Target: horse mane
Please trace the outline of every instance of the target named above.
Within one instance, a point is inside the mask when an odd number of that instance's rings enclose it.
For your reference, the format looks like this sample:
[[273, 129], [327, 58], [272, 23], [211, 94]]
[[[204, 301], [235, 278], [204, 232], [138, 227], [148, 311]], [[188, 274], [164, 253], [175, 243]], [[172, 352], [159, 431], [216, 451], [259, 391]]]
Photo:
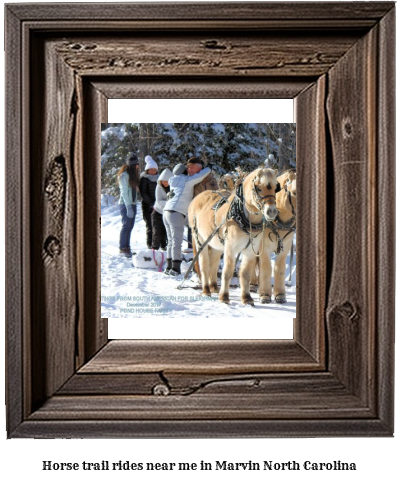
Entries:
[[272, 169], [268, 168], [262, 168], [255, 170], [258, 171], [257, 176], [257, 177], [262, 185], [266, 185], [270, 183], [271, 184], [275, 186], [277, 185], [277, 178], [276, 171]]

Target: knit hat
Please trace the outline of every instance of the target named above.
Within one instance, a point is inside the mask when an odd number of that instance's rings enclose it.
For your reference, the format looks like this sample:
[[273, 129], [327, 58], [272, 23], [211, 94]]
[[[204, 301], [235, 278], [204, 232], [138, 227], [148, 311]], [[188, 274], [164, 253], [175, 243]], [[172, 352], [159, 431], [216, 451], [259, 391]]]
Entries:
[[165, 181], [169, 181], [170, 177], [173, 175], [170, 169], [167, 168], [163, 170], [158, 179], [158, 182]]
[[192, 157], [190, 158], [189, 158], [186, 164], [188, 165], [193, 164], [198, 164], [204, 167], [204, 161], [197, 157]]
[[183, 174], [186, 172], [186, 166], [184, 164], [180, 163], [176, 165], [173, 170], [173, 173], [175, 176]]
[[145, 158], [146, 165], [145, 166], [145, 171], [146, 171], [150, 169], [157, 169], [158, 171], [158, 166], [156, 162], [154, 161], [150, 155], [147, 155]]
[[138, 165], [139, 163], [137, 156], [134, 154], [130, 153], [127, 158], [127, 159], [126, 163], [130, 166]]

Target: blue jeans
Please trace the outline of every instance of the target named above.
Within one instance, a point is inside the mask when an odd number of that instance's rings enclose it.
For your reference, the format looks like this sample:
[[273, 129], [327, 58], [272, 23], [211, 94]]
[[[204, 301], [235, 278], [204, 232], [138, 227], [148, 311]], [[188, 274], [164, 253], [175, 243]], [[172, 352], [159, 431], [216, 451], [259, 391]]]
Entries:
[[122, 249], [126, 248], [130, 248], [130, 240], [131, 234], [134, 226], [137, 210], [137, 206], [132, 204], [133, 212], [133, 218], [127, 218], [127, 210], [125, 204], [120, 204], [119, 207], [121, 215], [122, 222], [122, 226], [120, 234], [120, 239], [119, 248]]

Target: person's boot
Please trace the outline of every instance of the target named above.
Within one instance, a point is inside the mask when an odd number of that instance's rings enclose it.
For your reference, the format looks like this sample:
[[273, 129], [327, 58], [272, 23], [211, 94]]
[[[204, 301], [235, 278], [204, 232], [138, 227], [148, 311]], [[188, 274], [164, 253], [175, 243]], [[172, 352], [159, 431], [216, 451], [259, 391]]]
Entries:
[[172, 268], [169, 273], [169, 275], [173, 276], [177, 276], [181, 274], [181, 260], [173, 260], [172, 263]]
[[132, 257], [132, 253], [130, 247], [125, 247], [127, 248], [121, 248], [118, 252], [128, 258], [130, 258]]
[[165, 271], [164, 269], [164, 274], [170, 275], [169, 274], [172, 268], [172, 259], [167, 258], [167, 265]]

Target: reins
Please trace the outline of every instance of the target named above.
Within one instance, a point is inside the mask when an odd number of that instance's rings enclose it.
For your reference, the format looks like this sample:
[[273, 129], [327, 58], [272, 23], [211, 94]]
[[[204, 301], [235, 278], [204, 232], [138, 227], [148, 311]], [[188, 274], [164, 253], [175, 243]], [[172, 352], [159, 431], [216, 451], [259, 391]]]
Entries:
[[194, 233], [196, 240], [198, 250], [186, 272], [182, 281], [177, 288], [177, 289], [181, 290], [185, 281], [186, 281], [194, 266], [199, 257], [199, 256], [202, 251], [215, 235], [219, 230], [221, 226], [225, 223], [225, 220], [220, 223], [214, 230], [211, 234], [205, 241], [203, 244], [200, 244], [198, 237], [198, 230], [196, 224], [196, 220], [195, 215], [193, 219], [194, 221]]
[[[256, 257], [260, 257], [262, 255], [264, 248], [263, 239], [260, 248], [260, 252], [257, 254], [254, 247], [254, 241], [260, 234], [264, 232], [267, 224], [263, 214], [262, 215], [262, 222], [258, 224], [253, 224], [250, 218], [246, 216], [245, 211], [246, 211], [251, 215], [259, 215], [259, 212], [251, 212], [246, 204], [243, 191], [242, 182], [237, 188], [236, 194], [233, 200], [227, 215], [227, 219], [233, 219], [238, 225], [242, 231], [248, 235], [249, 239], [246, 249], [250, 244], [252, 251]], [[253, 179], [252, 191], [256, 205], [261, 213], [265, 203], [263, 202], [269, 199], [276, 199], [275, 195], [268, 195], [260, 197], [256, 191], [254, 181]], [[256, 232], [259, 232], [254, 236], [252, 234]]]
[[[295, 209], [292, 202], [291, 192], [285, 188], [286, 193], [288, 193], [288, 200], [291, 207], [292, 218], [286, 222], [282, 222], [278, 215], [275, 220], [266, 222], [266, 226], [272, 231], [268, 234], [270, 241], [272, 241], [271, 234], [272, 232], [276, 238], [277, 242], [276, 256], [277, 255], [284, 250], [283, 242], [291, 233], [295, 232], [296, 228], [296, 214]], [[278, 231], [287, 231], [287, 233], [281, 238]]]
[[[220, 228], [230, 220], [235, 221], [241, 230], [249, 236], [248, 242], [244, 250], [250, 245], [253, 253], [256, 257], [260, 257], [264, 250], [264, 241], [262, 240], [259, 246], [259, 253], [256, 253], [254, 246], [254, 241], [259, 235], [264, 233], [266, 228], [270, 228], [277, 238], [279, 243], [279, 247], [283, 248], [282, 241], [278, 234], [275, 226], [270, 226], [274, 222], [266, 220], [262, 212], [264, 204], [269, 199], [276, 201], [276, 195], [259, 196], [255, 187], [255, 179], [252, 180], [252, 191], [256, 207], [261, 211], [257, 212], [250, 211], [246, 204], [244, 195], [242, 182], [236, 187], [236, 191], [231, 201], [225, 217], [218, 226], [216, 220], [217, 212], [228, 200], [225, 195], [218, 191], [212, 191], [222, 196], [212, 208], [214, 211], [214, 220], [215, 228], [202, 245], [199, 240], [197, 223], [195, 214], [193, 218], [193, 232], [197, 247], [197, 252], [177, 289], [182, 289], [184, 283], [190, 274], [202, 251], [217, 233], [220, 241], [224, 246], [225, 239], [220, 236], [219, 232]], [[246, 216], [245, 211], [250, 215], [258, 215], [262, 213], [262, 222], [258, 224], [253, 224], [250, 218]], [[289, 199], [294, 216], [292, 220], [294, 224], [289, 227], [290, 233], [295, 230], [295, 214], [291, 199], [291, 195], [289, 192]], [[279, 220], [279, 230], [283, 223]], [[256, 232], [259, 232], [254, 236], [252, 234]]]

